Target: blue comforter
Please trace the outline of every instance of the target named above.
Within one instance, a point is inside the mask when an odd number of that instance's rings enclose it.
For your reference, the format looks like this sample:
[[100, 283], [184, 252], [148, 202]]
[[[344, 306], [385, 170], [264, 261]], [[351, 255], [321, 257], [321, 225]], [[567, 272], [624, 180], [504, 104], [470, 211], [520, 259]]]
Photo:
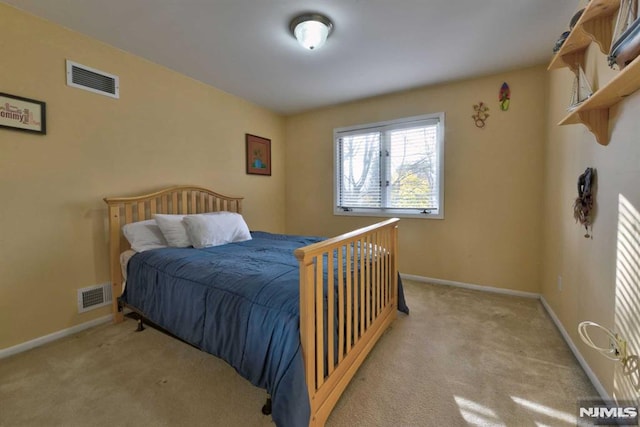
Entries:
[[[121, 300], [139, 311], [151, 321], [197, 347], [225, 360], [254, 385], [264, 388], [272, 395], [272, 416], [277, 426], [302, 426], [308, 424], [310, 412], [299, 333], [299, 265], [293, 253], [294, 249], [320, 241], [321, 238], [252, 232], [252, 240], [203, 249], [185, 248], [172, 248], [158, 249], [136, 254], [128, 264], [127, 286]], [[401, 285], [399, 289], [399, 309], [408, 313]]]

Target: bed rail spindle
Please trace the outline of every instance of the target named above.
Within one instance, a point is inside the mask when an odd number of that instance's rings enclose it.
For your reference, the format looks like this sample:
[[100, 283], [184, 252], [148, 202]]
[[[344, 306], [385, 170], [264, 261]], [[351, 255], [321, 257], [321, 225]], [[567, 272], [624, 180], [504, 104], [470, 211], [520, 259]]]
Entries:
[[190, 192], [190, 208], [189, 212], [193, 214], [194, 214], [198, 213], [197, 206], [197, 194], [195, 190]]
[[360, 276], [360, 280], [358, 286], [360, 290], [360, 298], [358, 302], [358, 307], [360, 314], [360, 326], [359, 330], [358, 339], [364, 334], [365, 322], [365, 300], [365, 268], [366, 260], [364, 259], [365, 245], [365, 240], [363, 237], [360, 241], [358, 259], [358, 265]]
[[381, 233], [375, 233], [376, 247], [375, 262], [376, 268], [376, 317], [381, 313], [382, 307], [382, 296], [381, 294], [383, 289], [382, 272], [382, 248]]
[[142, 221], [146, 219], [146, 215], [145, 202], [143, 201], [137, 203], [137, 221]]
[[188, 208], [188, 196], [187, 191], [182, 191], [180, 192], [181, 198], [181, 200], [179, 213], [185, 215], [189, 213]]
[[122, 283], [121, 272], [119, 268], [119, 264], [120, 248], [116, 242], [120, 243], [120, 231], [121, 227], [120, 206], [118, 205], [109, 205], [109, 224], [110, 240], [111, 244], [109, 249], [110, 253], [110, 273], [112, 281], [112, 302], [113, 322], [118, 323], [123, 321], [123, 313], [119, 310], [118, 303], [118, 298], [122, 292]]
[[385, 307], [387, 306], [387, 287], [388, 281], [387, 256], [386, 248], [388, 248], [388, 240], [387, 238], [388, 234], [386, 231], [382, 236], [382, 248], [381, 255], [382, 259], [381, 264], [383, 283], [381, 294], [382, 302], [382, 306]]
[[350, 240], [346, 245], [346, 287], [346, 352], [348, 353], [352, 346], [352, 331], [357, 329], [357, 326], [353, 328], [354, 317], [352, 309], [353, 305], [353, 298], [352, 276], [353, 272], [352, 268], [353, 262], [352, 242]]
[[366, 312], [365, 319], [366, 321], [364, 330], [366, 331], [369, 327], [371, 323], [371, 281], [372, 277], [371, 272], [371, 240], [368, 234], [365, 238], [365, 247], [364, 251], [365, 253], [364, 258], [365, 258], [364, 262], [365, 280], [364, 285], [366, 296]]
[[179, 214], [179, 208], [178, 197], [178, 193], [176, 192], [172, 192], [171, 195], [171, 213], [174, 214]]
[[199, 212], [207, 212], [206, 209], [206, 202], [205, 193], [203, 192], [200, 193], [199, 202]]
[[125, 206], [125, 224], [130, 223], [133, 221], [133, 214], [132, 205], [129, 203], [128, 202]]
[[314, 286], [316, 291], [315, 300], [316, 323], [315, 324], [316, 346], [316, 371], [317, 376], [316, 381], [316, 387], [319, 389], [322, 385], [324, 381], [324, 313], [323, 304], [324, 306], [323, 289], [323, 259], [322, 254], [315, 257], [316, 273]]
[[168, 205], [168, 198], [167, 194], [163, 194], [161, 199], [162, 201], [159, 213], [166, 214], [170, 213]]
[[342, 362], [343, 357], [345, 350], [345, 327], [346, 329], [345, 313], [344, 276], [344, 252], [346, 249], [345, 245], [338, 248], [338, 323], [338, 364]]
[[[387, 285], [385, 289], [385, 304], [388, 305], [389, 301], [389, 285], [391, 274], [391, 270], [389, 252], [387, 249], [385, 252], [385, 263], [386, 269]], [[390, 249], [391, 241], [390, 234], [387, 234], [386, 237], [385, 247]]]
[[150, 217], [153, 217], [157, 212], [157, 200], [158, 199], [154, 198], [150, 200], [149, 205], [149, 211]]
[[303, 261], [301, 265], [300, 300], [300, 329], [302, 350], [305, 363], [305, 374], [308, 392], [312, 405], [317, 388], [316, 383], [316, 374], [315, 363], [311, 363], [316, 358], [315, 343], [315, 303], [315, 264], [313, 259]]
[[327, 375], [331, 375], [333, 373], [335, 362], [334, 354], [335, 332], [334, 321], [335, 307], [334, 274], [334, 251], [330, 249], [327, 254], [327, 307], [327, 344], [328, 342], [327, 350], [328, 370]]

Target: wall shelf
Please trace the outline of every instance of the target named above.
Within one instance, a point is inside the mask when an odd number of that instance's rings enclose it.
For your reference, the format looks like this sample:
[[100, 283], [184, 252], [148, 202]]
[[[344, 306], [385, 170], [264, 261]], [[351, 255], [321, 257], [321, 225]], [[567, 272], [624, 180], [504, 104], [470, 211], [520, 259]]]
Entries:
[[640, 88], [640, 56], [637, 57], [618, 74], [604, 86], [597, 91], [562, 120], [559, 125], [582, 123], [595, 135], [599, 144], [606, 145], [609, 141], [608, 129], [609, 119], [609, 108], [617, 103]]
[[554, 56], [547, 70], [557, 69], [564, 67], [568, 67], [575, 71], [577, 69], [577, 65], [583, 62], [586, 49], [594, 40], [599, 46], [601, 51], [605, 54], [609, 54], [613, 30], [612, 16], [618, 9], [620, 4], [620, 0], [591, 0], [586, 6], [582, 15], [559, 50]]
[[[557, 53], [553, 57], [548, 70], [568, 67], [574, 72], [578, 72], [578, 67], [583, 64], [586, 51], [591, 42], [595, 41], [604, 55], [609, 54], [613, 32], [613, 16], [620, 6], [620, 0], [591, 0], [586, 6], [582, 15]], [[603, 145], [607, 145], [609, 141], [609, 108], [618, 103], [625, 97], [640, 89], [640, 57], [637, 57], [618, 74], [559, 122], [559, 125], [577, 124], [582, 123], [595, 135], [597, 142]]]

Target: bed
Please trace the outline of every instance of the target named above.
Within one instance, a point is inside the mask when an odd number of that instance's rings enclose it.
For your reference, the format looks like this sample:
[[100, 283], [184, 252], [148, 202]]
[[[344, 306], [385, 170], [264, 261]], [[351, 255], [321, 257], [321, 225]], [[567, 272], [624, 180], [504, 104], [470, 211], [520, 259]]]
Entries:
[[125, 289], [120, 257], [131, 246], [121, 231], [123, 226], [151, 219], [158, 214], [188, 215], [222, 212], [242, 213], [242, 197], [225, 196], [202, 187], [178, 186], [139, 196], [105, 198], [109, 214], [110, 270], [114, 297], [113, 308], [115, 322], [123, 321], [123, 306], [130, 308], [179, 338], [203, 350], [222, 358], [255, 385], [266, 389], [272, 399], [272, 416], [277, 426], [323, 425], [351, 379], [379, 338], [396, 317], [398, 308], [407, 313], [398, 272], [397, 241], [398, 219], [391, 219], [329, 239], [305, 236], [293, 236], [251, 231], [251, 240], [204, 248], [160, 248], [142, 252], [130, 257]]

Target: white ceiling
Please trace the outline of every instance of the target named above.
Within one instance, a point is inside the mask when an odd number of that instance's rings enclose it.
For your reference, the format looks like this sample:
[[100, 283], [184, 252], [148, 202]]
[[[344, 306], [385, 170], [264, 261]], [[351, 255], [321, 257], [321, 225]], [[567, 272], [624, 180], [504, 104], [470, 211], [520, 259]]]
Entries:
[[[544, 63], [551, 58], [553, 45], [579, 6], [578, 0], [193, 0], [3, 0], [4, 2], [162, 65], [277, 112], [287, 114], [361, 98]], [[295, 15], [310, 11], [326, 14], [335, 24], [334, 30], [323, 49], [305, 52], [289, 33], [288, 24]]]

